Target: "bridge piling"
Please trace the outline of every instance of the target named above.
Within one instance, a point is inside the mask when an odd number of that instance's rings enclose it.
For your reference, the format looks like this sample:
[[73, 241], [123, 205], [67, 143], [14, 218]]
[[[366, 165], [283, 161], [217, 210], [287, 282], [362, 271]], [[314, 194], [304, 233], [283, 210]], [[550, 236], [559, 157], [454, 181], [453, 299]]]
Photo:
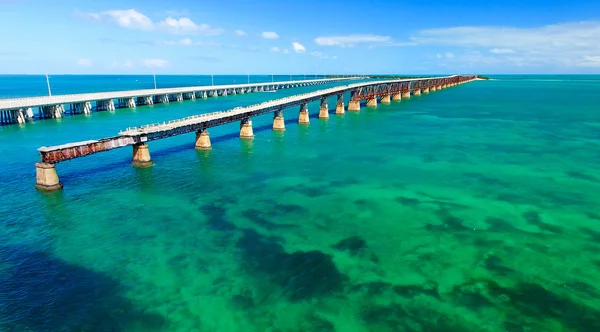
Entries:
[[391, 98], [390, 94], [384, 94], [381, 98], [381, 103], [384, 104], [390, 104], [391, 102]]
[[397, 91], [399, 92], [396, 92], [392, 93], [392, 100], [395, 101], [401, 101], [402, 97], [401, 92]]
[[413, 95], [416, 96], [420, 96], [421, 94], [421, 89], [419, 88], [417, 88], [413, 90]]
[[318, 117], [320, 119], [329, 119], [328, 100], [327, 98], [322, 98], [321, 101], [320, 105], [320, 109]]
[[345, 112], [344, 94], [339, 94], [337, 97], [336, 110], [335, 114], [338, 115], [343, 115]]
[[212, 148], [208, 131], [204, 129], [205, 130], [200, 130], [196, 132], [196, 138], [195, 149], [198, 150], [211, 150]]
[[273, 127], [272, 125], [273, 130], [284, 131], [286, 130], [285, 125], [283, 113], [283, 111], [284, 110], [280, 109], [274, 112], [274, 114]]
[[426, 94], [430, 93], [430, 89], [432, 91], [435, 91], [433, 87], [431, 89], [429, 87], [425, 87], [427, 88], [422, 89], [422, 93], [425, 94]]
[[371, 98], [367, 98], [366, 102], [366, 106], [369, 107], [377, 107], [377, 96], [375, 96]]
[[310, 122], [309, 114], [308, 109], [308, 105], [307, 103], [303, 103], [302, 105], [301, 103], [298, 121], [299, 124], [309, 124]]
[[39, 162], [35, 164], [36, 168], [36, 188], [41, 191], [53, 191], [62, 189], [63, 187], [62, 183], [59, 180], [56, 170], [55, 164], [52, 164], [43, 162]]
[[239, 137], [242, 139], [253, 139], [254, 137], [253, 133], [252, 122], [250, 118], [246, 118], [241, 121], [240, 126], [240, 133]]
[[153, 165], [150, 155], [147, 143], [137, 143], [133, 145], [133, 159], [132, 164], [134, 167], [138, 167], [142, 168], [149, 167]]

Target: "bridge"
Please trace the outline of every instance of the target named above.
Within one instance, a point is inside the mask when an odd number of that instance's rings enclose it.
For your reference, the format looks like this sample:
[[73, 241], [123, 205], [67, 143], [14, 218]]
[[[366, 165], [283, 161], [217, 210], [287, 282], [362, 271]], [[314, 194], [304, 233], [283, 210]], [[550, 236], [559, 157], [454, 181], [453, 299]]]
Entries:
[[[389, 103], [443, 89], [476, 80], [476, 76], [452, 75], [454, 76], [412, 79], [378, 81], [358, 83], [335, 87], [273, 100], [245, 107], [237, 107], [231, 110], [191, 116], [181, 119], [138, 127], [131, 127], [119, 132], [118, 136], [48, 147], [42, 147], [38, 149], [41, 155], [41, 162], [36, 163], [36, 188], [43, 191], [61, 190], [63, 186], [59, 180], [56, 170], [57, 163], [97, 153], [127, 146], [133, 146], [133, 165], [139, 167], [150, 167], [152, 163], [147, 142], [192, 132], [196, 133], [195, 148], [199, 150], [212, 150], [208, 129], [223, 124], [240, 121], [240, 139], [250, 139], [254, 137], [251, 118], [268, 113], [274, 112], [273, 130], [285, 130], [283, 109], [299, 106], [298, 124], [309, 124], [308, 102], [320, 101], [319, 119], [329, 119], [328, 98], [337, 97], [335, 114], [342, 115], [345, 111], [356, 112], [360, 111], [361, 101], [366, 100], [366, 107], [377, 107], [378, 103]], [[344, 97], [348, 92], [351, 96], [346, 109]]]
[[349, 77], [345, 78], [337, 78], [244, 84], [200, 86], [122, 91], [75, 94], [5, 99], [0, 99], [0, 124], [21, 124], [34, 119], [60, 118], [65, 114], [89, 114], [93, 111], [113, 111], [118, 108], [134, 108], [139, 105], [152, 105], [158, 103], [166, 104], [172, 101], [203, 99], [214, 97], [266, 91], [339, 82], [345, 80], [358, 79], [362, 77]]

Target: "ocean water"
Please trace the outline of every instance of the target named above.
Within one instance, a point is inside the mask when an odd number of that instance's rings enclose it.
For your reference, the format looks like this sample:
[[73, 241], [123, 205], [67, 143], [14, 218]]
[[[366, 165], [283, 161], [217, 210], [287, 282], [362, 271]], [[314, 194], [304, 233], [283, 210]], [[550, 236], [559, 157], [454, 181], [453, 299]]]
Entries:
[[302, 88], [144, 107], [40, 121], [22, 126], [0, 126], [0, 331], [554, 331], [600, 331], [600, 171], [600, 76], [499, 76], [490, 81], [478, 81], [407, 100], [319, 121], [317, 104], [310, 104], [311, 125], [297, 125], [297, 108], [284, 111], [288, 128], [284, 133], [271, 131], [271, 114], [253, 119], [256, 138], [250, 142], [238, 140], [238, 123], [210, 129], [213, 151], [194, 151], [194, 133], [149, 143], [155, 166], [141, 170], [130, 166], [131, 149], [125, 148], [59, 164], [57, 170], [65, 190], [45, 195], [34, 190], [37, 147], [113, 135], [125, 127], [231, 108], [315, 89]]

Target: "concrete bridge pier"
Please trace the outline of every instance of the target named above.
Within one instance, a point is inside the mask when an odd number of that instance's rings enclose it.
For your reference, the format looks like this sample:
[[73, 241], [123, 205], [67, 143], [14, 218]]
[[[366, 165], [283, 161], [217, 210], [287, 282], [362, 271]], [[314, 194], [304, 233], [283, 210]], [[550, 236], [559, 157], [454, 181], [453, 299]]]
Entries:
[[284, 110], [280, 109], [274, 112], [274, 114], [273, 127], [272, 125], [273, 130], [284, 131], [286, 130], [285, 125], [283, 113], [283, 111]]
[[245, 94], [245, 88], [240, 88], [240, 90], [239, 94]]
[[92, 109], [91, 102], [87, 101], [89, 102], [85, 102], [75, 103], [74, 106], [74, 110], [75, 114], [91, 114]]
[[160, 103], [168, 104], [170, 102], [169, 97], [169, 95], [165, 94], [166, 95], [161, 95], [157, 96], [159, 104]]
[[59, 180], [56, 170], [55, 164], [40, 162], [35, 164], [36, 168], [36, 188], [41, 191], [53, 191], [62, 189], [63, 187], [62, 183]]
[[419, 88], [413, 90], [413, 95], [418, 96], [422, 95], [421, 94], [421, 89]]
[[96, 103], [96, 109], [99, 111], [114, 111], [115, 109], [114, 99], [109, 99], [107, 100], [98, 100]]
[[19, 109], [15, 111], [16, 114], [15, 119], [16, 119], [18, 124], [26, 123], [25, 122], [25, 113], [24, 113], [22, 108]]
[[391, 102], [391, 98], [390, 94], [386, 94], [381, 97], [381, 103], [384, 104], [390, 104]]
[[201, 98], [203, 99], [207, 99], [208, 97], [208, 95], [206, 91], [203, 91], [201, 94]]
[[126, 103], [126, 107], [131, 108], [136, 108], [136, 103], [135, 98], [127, 98]]
[[176, 101], [178, 102], [182, 102], [183, 100], [183, 95], [182, 93], [178, 93], [174, 96], [176, 96]]
[[26, 118], [30, 120], [33, 120], [34, 119], [34, 115], [33, 111], [31, 107], [25, 109]]
[[230, 94], [234, 95], [237, 95], [237, 92], [235, 88], [233, 90], [232, 88], [232, 93]]
[[336, 115], [342, 115], [345, 113], [345, 109], [344, 96], [343, 94], [339, 94], [337, 97], [336, 110]]
[[145, 97], [144, 98], [144, 104], [147, 105], [153, 105], [154, 103], [154, 96], [147, 96]]
[[60, 104], [58, 105], [42, 106], [41, 109], [43, 118], [61, 118], [64, 111], [64, 105]]
[[411, 95], [410, 91], [411, 90], [407, 91], [401, 93], [401, 97], [406, 99], [410, 99]]
[[300, 109], [298, 123], [301, 124], [309, 124], [310, 122], [309, 114], [308, 109], [308, 105], [307, 103], [303, 103], [302, 105], [301, 103]]
[[204, 129], [196, 132], [196, 138], [195, 149], [198, 150], [211, 150], [212, 148], [208, 131]]
[[401, 93], [399, 92], [396, 92], [392, 93], [392, 100], [395, 101], [401, 101], [402, 97]]
[[[422, 88], [422, 93], [427, 94], [430, 92], [430, 88], [428, 87], [423, 89]], [[431, 90], [434, 91], [436, 90]]]
[[366, 106], [369, 107], [377, 107], [377, 96], [372, 97], [374, 98], [368, 98], [366, 101]]
[[322, 98], [321, 101], [320, 105], [320, 109], [318, 117], [320, 119], [328, 119], [329, 117], [328, 106], [328, 102], [327, 98]]
[[133, 157], [132, 166], [144, 168], [145, 167], [149, 167], [153, 165], [150, 155], [147, 143], [138, 143], [133, 145]]
[[227, 96], [228, 94], [227, 89], [223, 89], [225, 90], [222, 90], [222, 96]]
[[240, 133], [239, 137], [242, 139], [253, 139], [254, 137], [253, 133], [252, 122], [250, 118], [246, 118], [241, 121], [240, 126]]

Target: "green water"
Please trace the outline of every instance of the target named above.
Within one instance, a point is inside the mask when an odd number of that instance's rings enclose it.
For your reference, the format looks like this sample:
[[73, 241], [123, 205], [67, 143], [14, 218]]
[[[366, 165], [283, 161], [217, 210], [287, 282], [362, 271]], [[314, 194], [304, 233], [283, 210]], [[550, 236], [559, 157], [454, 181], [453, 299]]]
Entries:
[[[283, 134], [270, 131], [271, 114], [254, 119], [255, 139], [248, 143], [237, 138], [238, 123], [211, 129], [212, 152], [195, 152], [193, 133], [149, 143], [155, 167], [138, 170], [130, 166], [130, 149], [117, 150], [58, 165], [64, 191], [44, 195], [33, 190], [37, 146], [112, 135], [128, 126], [218, 110], [306, 91], [299, 89], [208, 100], [93, 114], [0, 129], [0, 166], [2, 170], [0, 224], [0, 331], [596, 331], [600, 330], [600, 173], [596, 170], [600, 157], [600, 76], [503, 76], [494, 81], [474, 82], [403, 101], [320, 120], [313, 117], [309, 126], [296, 125], [298, 109], [285, 110], [287, 129]], [[312, 116], [318, 114], [318, 104], [309, 105]]]

